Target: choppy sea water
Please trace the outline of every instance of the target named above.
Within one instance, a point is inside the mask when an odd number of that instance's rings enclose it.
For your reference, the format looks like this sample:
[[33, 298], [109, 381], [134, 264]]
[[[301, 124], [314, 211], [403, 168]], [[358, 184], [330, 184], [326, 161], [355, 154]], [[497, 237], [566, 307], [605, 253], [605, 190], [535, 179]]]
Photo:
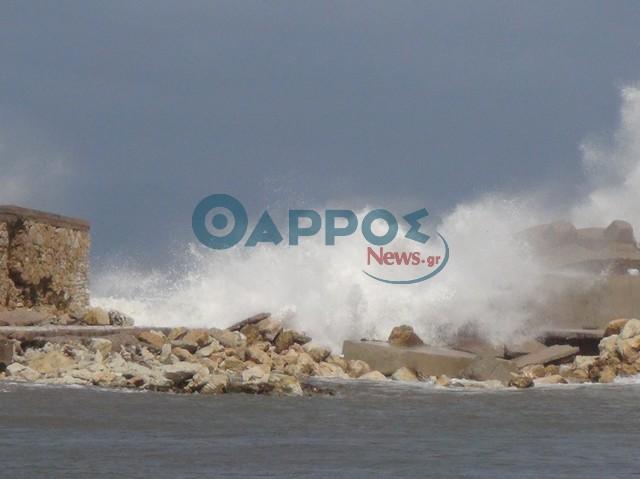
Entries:
[[129, 478], [298, 477], [318, 478], [333, 477], [560, 477], [638, 477], [640, 473], [640, 385], [558, 386], [521, 391], [444, 391], [426, 387], [393, 387], [369, 384], [339, 385], [337, 396], [293, 398], [241, 395], [207, 396], [108, 391], [98, 389], [19, 385], [2, 383], [0, 387], [0, 476], [8, 478]]

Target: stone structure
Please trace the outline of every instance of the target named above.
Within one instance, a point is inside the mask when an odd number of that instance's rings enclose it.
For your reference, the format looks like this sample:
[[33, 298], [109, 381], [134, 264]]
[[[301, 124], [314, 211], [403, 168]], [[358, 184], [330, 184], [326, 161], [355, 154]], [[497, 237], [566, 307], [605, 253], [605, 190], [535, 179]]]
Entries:
[[0, 206], [0, 310], [27, 308], [58, 314], [71, 314], [80, 315], [89, 306], [88, 276], [89, 268], [88, 259], [90, 244], [89, 223], [85, 221], [13, 206]]

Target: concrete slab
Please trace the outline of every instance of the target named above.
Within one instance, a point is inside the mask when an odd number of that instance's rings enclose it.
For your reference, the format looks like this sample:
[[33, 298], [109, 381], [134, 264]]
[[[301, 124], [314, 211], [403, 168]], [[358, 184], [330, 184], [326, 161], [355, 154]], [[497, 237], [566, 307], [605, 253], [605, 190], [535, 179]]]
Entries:
[[372, 369], [377, 370], [386, 375], [390, 375], [401, 367], [406, 367], [414, 370], [423, 376], [435, 376], [445, 374], [452, 377], [460, 376], [461, 371], [475, 359], [475, 355], [469, 353], [443, 348], [428, 346], [403, 347], [393, 346], [385, 342], [367, 341], [344, 341], [343, 346], [343, 353], [346, 360], [359, 359], [368, 363]]
[[552, 339], [557, 339], [567, 341], [581, 339], [590, 339], [599, 340], [604, 337], [604, 329], [595, 329], [573, 328], [563, 328], [561, 329], [553, 329], [545, 330], [540, 336], [543, 340]]
[[567, 345], [555, 345], [517, 358], [513, 360], [516, 366], [519, 368], [534, 364], [547, 364], [555, 361], [559, 361], [563, 359], [567, 359], [579, 353], [579, 348]]
[[37, 338], [50, 337], [70, 336], [85, 337], [102, 337], [121, 333], [130, 334], [137, 334], [143, 331], [154, 330], [158, 330], [166, 333], [170, 332], [172, 328], [155, 327], [130, 327], [108, 326], [61, 326], [54, 325], [50, 326], [0, 326], [0, 338], [8, 338], [17, 339], [21, 341]]
[[511, 378], [511, 373], [517, 373], [518, 369], [513, 361], [487, 356], [477, 358], [460, 373], [462, 377], [478, 381], [497, 380], [507, 386]]

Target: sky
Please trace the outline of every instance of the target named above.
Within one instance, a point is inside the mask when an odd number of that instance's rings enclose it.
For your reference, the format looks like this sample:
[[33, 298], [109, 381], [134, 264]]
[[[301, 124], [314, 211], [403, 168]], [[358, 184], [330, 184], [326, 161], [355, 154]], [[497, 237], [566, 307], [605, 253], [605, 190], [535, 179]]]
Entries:
[[130, 257], [142, 263], [160, 264], [177, 248], [193, 240], [191, 213], [202, 196], [225, 192], [240, 198], [254, 218], [265, 210], [336, 205], [351, 209], [409, 204], [441, 216], [458, 204], [488, 191], [524, 192], [545, 185], [554, 201], [570, 202], [584, 180], [580, 146], [587, 139], [609, 138], [619, 120], [621, 88], [640, 80], [640, 3], [633, 1], [498, 2], [488, 1], [417, 2], [400, 1], [334, 2], [287, 1], [173, 2], [3, 1], [0, 7], [0, 204], [15, 204], [86, 218], [92, 222], [94, 259], [98, 262], [113, 256]]

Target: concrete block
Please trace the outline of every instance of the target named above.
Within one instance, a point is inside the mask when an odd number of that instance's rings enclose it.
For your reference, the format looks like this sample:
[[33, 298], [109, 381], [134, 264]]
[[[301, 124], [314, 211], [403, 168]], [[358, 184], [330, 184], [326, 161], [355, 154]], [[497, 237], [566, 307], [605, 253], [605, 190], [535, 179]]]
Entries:
[[412, 369], [423, 376], [435, 376], [444, 374], [451, 377], [459, 377], [462, 370], [469, 365], [475, 359], [475, 355], [460, 351], [429, 346], [404, 347], [392, 346], [385, 342], [367, 341], [348, 341], [343, 343], [343, 352], [345, 359], [350, 360], [360, 359], [368, 363], [371, 369], [379, 371], [386, 375], [390, 375], [402, 366]]
[[579, 348], [567, 345], [554, 345], [538, 351], [519, 357], [514, 360], [515, 365], [519, 368], [534, 364], [546, 364], [565, 359], [569, 359], [579, 353]]

